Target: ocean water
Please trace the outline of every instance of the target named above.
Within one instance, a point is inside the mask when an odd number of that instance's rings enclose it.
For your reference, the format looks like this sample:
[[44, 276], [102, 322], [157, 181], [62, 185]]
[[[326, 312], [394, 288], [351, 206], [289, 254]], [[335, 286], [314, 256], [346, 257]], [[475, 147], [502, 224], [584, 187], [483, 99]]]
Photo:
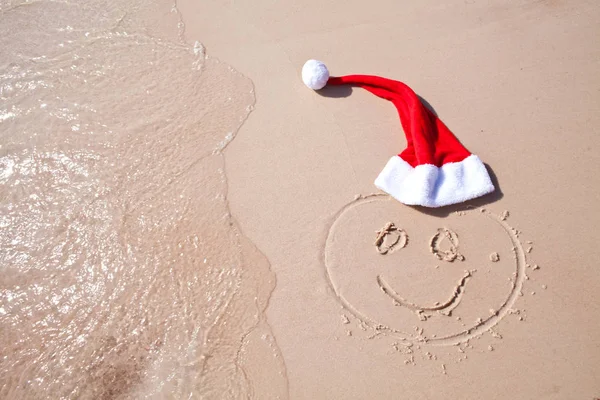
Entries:
[[219, 398], [286, 398], [287, 390], [284, 365], [263, 313], [276, 281], [267, 262], [242, 233], [229, 211], [223, 151], [250, 113], [255, 101], [251, 81], [225, 64], [207, 55], [202, 43], [186, 43], [184, 22], [175, 4], [145, 1], [0, 1], [0, 399]]

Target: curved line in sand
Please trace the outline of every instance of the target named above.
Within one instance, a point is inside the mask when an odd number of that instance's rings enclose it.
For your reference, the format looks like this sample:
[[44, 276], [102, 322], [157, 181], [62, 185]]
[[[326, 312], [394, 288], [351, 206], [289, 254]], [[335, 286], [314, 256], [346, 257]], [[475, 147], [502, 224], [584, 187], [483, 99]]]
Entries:
[[377, 282], [382, 291], [397, 303], [412, 310], [417, 312], [422, 311], [439, 311], [447, 314], [459, 304], [463, 294], [466, 283], [472, 275], [472, 271], [465, 271], [465, 274], [456, 285], [452, 294], [445, 303], [437, 303], [432, 306], [420, 306], [405, 299], [398, 294], [385, 280], [382, 275], [377, 275]]
[[[458, 235], [453, 231], [447, 228], [440, 228], [434, 236], [430, 240], [430, 251], [437, 259], [442, 261], [453, 262], [457, 259], [463, 262], [464, 258], [459, 252], [458, 249], [459, 244]], [[444, 240], [448, 240], [450, 243], [450, 248], [447, 250], [441, 250], [440, 245]]]

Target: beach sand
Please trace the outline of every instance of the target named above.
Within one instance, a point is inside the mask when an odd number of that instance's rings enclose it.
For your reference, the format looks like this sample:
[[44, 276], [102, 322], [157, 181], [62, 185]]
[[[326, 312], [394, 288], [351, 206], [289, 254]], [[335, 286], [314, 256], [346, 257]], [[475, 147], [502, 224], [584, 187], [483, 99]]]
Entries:
[[[74, 52], [51, 56], [41, 71], [26, 58], [50, 53], [28, 37], [4, 36], [5, 47], [19, 39], [29, 45], [22, 59], [1, 55], [4, 89], [0, 111], [0, 184], [2, 275], [0, 390], [4, 398], [84, 398], [423, 399], [593, 399], [600, 396], [599, 304], [600, 272], [593, 257], [600, 191], [596, 176], [600, 94], [599, 6], [593, 1], [426, 1], [403, 4], [389, 0], [327, 4], [312, 0], [286, 4], [265, 0], [250, 3], [179, 0], [171, 7], [101, 8], [86, 9], [95, 26], [90, 43], [77, 36]], [[468, 149], [488, 164], [498, 191], [465, 204], [433, 210], [406, 206], [377, 191], [372, 182], [390, 157], [404, 149], [404, 136], [394, 106], [355, 87], [309, 91], [299, 78], [302, 65], [309, 58], [324, 60], [333, 75], [372, 74], [406, 82], [428, 103]], [[34, 19], [41, 29], [66, 25], [69, 20], [35, 18], [35, 5], [13, 7], [6, 1], [0, 16], [15, 23], [12, 31]], [[99, 92], [79, 104], [78, 78], [107, 82], [108, 94], [128, 88], [133, 102]], [[55, 114], [38, 109], [46, 93], [34, 84], [48, 78], [63, 98], [45, 102]], [[398, 243], [384, 255], [375, 244], [377, 233], [391, 221], [399, 230], [382, 244]], [[89, 127], [54, 118], [61, 109], [99, 125]], [[66, 171], [53, 181], [41, 172], [27, 173], [30, 164]], [[105, 80], [92, 73], [96, 57], [111, 59]], [[50, 257], [51, 249], [62, 245], [81, 258]], [[7, 83], [28, 82], [30, 93], [7, 91]], [[73, 62], [86, 70], [75, 78], [63, 71]], [[156, 62], [167, 74], [153, 67], [134, 69], [137, 62]], [[138, 82], [155, 93], [146, 104]], [[109, 256], [107, 271], [91, 253]], [[82, 48], [95, 57], [71, 59]], [[85, 132], [62, 144], [62, 138], [80, 129]], [[56, 3], [55, 16], [73, 10]], [[56, 42], [71, 45], [69, 37], [53, 37]], [[85, 37], [86, 25], [71, 28]], [[195, 66], [201, 85], [193, 86]], [[208, 268], [203, 260], [216, 259]]]
[[[600, 272], [593, 257], [599, 216], [595, 202], [600, 196], [596, 174], [600, 97], [598, 4], [590, 1], [504, 1], [346, 2], [341, 6], [312, 0], [287, 4], [267, 1], [249, 4], [206, 2], [201, 5], [185, 0], [178, 3], [187, 25], [187, 40], [200, 40], [213, 52], [252, 79], [256, 87], [257, 107], [225, 154], [232, 213], [269, 260], [278, 280], [266, 313], [285, 361], [291, 399], [439, 398], [590, 399], [600, 396], [600, 351], [595, 343], [600, 334], [598, 296]], [[355, 196], [377, 192], [372, 182], [390, 157], [403, 149], [404, 139], [394, 106], [359, 89], [337, 89], [318, 94], [302, 86], [300, 68], [310, 57], [325, 61], [333, 75], [360, 73], [380, 75], [405, 82], [427, 101], [469, 150], [480, 156], [496, 176], [499, 192], [469, 204], [482, 206], [518, 232], [519, 251], [499, 222], [472, 212], [457, 216], [460, 205], [428, 213], [385, 199], [353, 203]], [[401, 296], [423, 305], [446, 301], [466, 270], [476, 269], [451, 317], [434, 314], [425, 321], [393, 303], [378, 287], [376, 276], [381, 272]], [[457, 232], [465, 261], [450, 263], [435, 259], [428, 248], [431, 237], [444, 226]], [[375, 231], [391, 221], [408, 232], [409, 244], [386, 259], [374, 250]], [[429, 338], [456, 335], [482, 324], [478, 320], [491, 321], [483, 330], [442, 343], [422, 344], [414, 328]], [[403, 347], [402, 335], [376, 328], [378, 324], [413, 334], [412, 348]], [[519, 280], [515, 298], [495, 317]], [[518, 280], [516, 256], [524, 263]], [[496, 251], [501, 259], [495, 263], [488, 258]], [[342, 208], [352, 207], [339, 218]]]

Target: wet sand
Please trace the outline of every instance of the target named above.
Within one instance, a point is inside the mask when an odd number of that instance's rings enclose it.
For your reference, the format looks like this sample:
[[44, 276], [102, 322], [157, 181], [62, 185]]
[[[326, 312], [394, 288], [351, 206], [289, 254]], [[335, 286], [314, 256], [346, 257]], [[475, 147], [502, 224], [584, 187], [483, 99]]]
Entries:
[[[266, 259], [243, 234], [229, 210], [223, 153], [256, 103], [252, 82], [229, 66], [207, 55], [201, 44], [189, 45], [180, 39], [185, 28], [176, 9], [147, 1], [126, 6], [115, 3], [108, 11], [104, 2], [87, 2], [83, 5], [43, 1], [32, 4], [6, 6], [1, 15], [2, 36], [0, 130], [0, 331], [0, 397], [7, 399], [38, 398], [277, 398], [287, 395], [285, 370], [263, 312], [276, 281]], [[158, 26], [150, 16], [164, 18]]]

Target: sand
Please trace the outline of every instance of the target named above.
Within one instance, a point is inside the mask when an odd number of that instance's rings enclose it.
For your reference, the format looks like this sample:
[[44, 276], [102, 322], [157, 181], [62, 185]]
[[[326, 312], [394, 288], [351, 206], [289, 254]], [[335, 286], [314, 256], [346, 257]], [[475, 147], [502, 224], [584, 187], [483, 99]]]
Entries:
[[[41, 1], [34, 4], [10, 5], [0, 14], [1, 40], [5, 52], [0, 58], [0, 268], [0, 397], [4, 399], [213, 398], [278, 398], [287, 393], [282, 361], [263, 313], [276, 280], [266, 259], [245, 236], [229, 211], [223, 150], [233, 139], [255, 104], [252, 81], [218, 60], [208, 57], [200, 44], [189, 45], [179, 38], [184, 28], [171, 7], [148, 1], [107, 8], [104, 2], [87, 1], [84, 5]], [[165, 16], [163, 28], [144, 15]]]
[[[598, 26], [600, 7], [593, 1], [490, 1], [397, 2], [385, 0], [367, 3], [349, 0], [342, 6], [313, 1], [290, 4], [271, 2], [236, 3], [179, 1], [188, 40], [197, 40], [253, 80], [256, 88], [257, 107], [225, 153], [231, 209], [247, 234], [269, 260], [278, 280], [266, 314], [285, 360], [291, 399], [439, 398], [590, 399], [600, 396], [600, 352], [594, 341], [600, 334], [598, 295], [600, 272], [593, 257], [600, 191], [596, 175], [600, 93]], [[415, 210], [395, 202], [357, 206], [345, 222], [335, 217], [353, 202], [356, 195], [376, 193], [372, 182], [390, 156], [403, 149], [404, 137], [393, 106], [361, 90], [337, 89], [319, 95], [305, 88], [299, 78], [303, 62], [311, 57], [325, 61], [333, 74], [368, 73], [403, 80], [428, 102], [471, 151], [487, 162], [497, 180], [499, 192], [472, 204], [501, 219], [492, 220], [465, 210], [465, 215], [455, 215], [460, 206], [437, 211]], [[393, 289], [413, 303], [424, 306], [446, 301], [466, 270], [477, 270], [466, 283], [460, 303], [450, 317], [434, 314], [423, 322], [409, 310], [394, 305], [377, 286], [376, 274], [383, 270]], [[429, 241], [440, 227], [456, 231], [465, 261], [443, 262], [428, 250]], [[407, 247], [382, 256], [373, 245], [377, 231], [390, 221], [410, 236]], [[443, 337], [480, 325], [491, 317], [498, 321], [467, 341], [430, 345], [386, 331], [390, 327], [408, 334]], [[332, 230], [346, 241], [327, 248], [328, 237], [335, 223], [346, 223], [346, 229]], [[332, 286], [328, 276], [327, 257], [340, 258], [339, 270]], [[519, 231], [519, 235], [505, 231], [500, 221]], [[345, 304], [336, 291], [353, 298]], [[371, 325], [352, 315], [358, 310]], [[502, 303], [511, 297], [510, 308], [502, 309]], [[489, 260], [492, 253], [500, 255], [497, 263]], [[376, 324], [386, 326], [380, 335]], [[511, 238], [519, 240], [515, 250]]]
[[[600, 7], [591, 1], [457, 1], [451, 0], [402, 3], [386, 0], [369, 3], [350, 1], [341, 6], [311, 0], [287, 4], [262, 0], [250, 3], [178, 0], [174, 14], [182, 25], [167, 38], [193, 53], [193, 48], [231, 66], [221, 72], [241, 74], [233, 92], [251, 80], [255, 97], [254, 108], [231, 142], [217, 151], [214, 163], [200, 171], [204, 180], [221, 167], [227, 180], [215, 182], [215, 190], [227, 196], [214, 206], [231, 217], [236, 229], [214, 223], [203, 232], [222, 232], [240, 261], [232, 271], [245, 270], [245, 291], [230, 292], [254, 305], [249, 311], [238, 301], [238, 314], [221, 313], [239, 329], [229, 330], [216, 320], [216, 337], [224, 340], [213, 346], [155, 329], [148, 332], [194, 349], [191, 361], [169, 346], [127, 378], [126, 389], [105, 397], [182, 396], [189, 393], [206, 398], [379, 399], [533, 399], [600, 398], [599, 308], [600, 270], [593, 259], [600, 193], [596, 176], [600, 94], [598, 26]], [[302, 85], [299, 71], [308, 58], [323, 59], [334, 74], [367, 73], [402, 80], [424, 98], [465, 145], [489, 166], [499, 190], [490, 196], [461, 205], [434, 210], [407, 207], [376, 191], [373, 181], [389, 157], [402, 150], [405, 140], [394, 108], [362, 90], [342, 88], [315, 93]], [[18, 398], [14, 380], [36, 375], [31, 351], [17, 358], [11, 351], [11, 364], [3, 364], [2, 391]], [[128, 337], [128, 327], [116, 323], [121, 333], [105, 338], [120, 365], [132, 366], [113, 341]], [[89, 393], [114, 383], [114, 370], [103, 365], [106, 373], [91, 375]], [[198, 371], [198, 349], [207, 349], [217, 356], [212, 369]], [[195, 212], [183, 232], [167, 230], [165, 238], [188, 237], [203, 214]], [[193, 173], [177, 184], [197, 195]], [[163, 201], [164, 211], [171, 217], [185, 205]], [[155, 169], [147, 168], [144, 176], [161, 186]], [[158, 301], [151, 304], [160, 316], [171, 309]], [[192, 266], [197, 255], [191, 250], [183, 267]], [[145, 33], [165, 32], [155, 21]], [[194, 329], [180, 321], [173, 326], [186, 332]], [[185, 268], [180, 282], [197, 273]], [[2, 324], [2, 341], [10, 342], [6, 326]], [[156, 390], [157, 382], [171, 382], [162, 392]], [[206, 209], [200, 200], [185, 209]], [[191, 295], [182, 302], [192, 307], [195, 297]], [[170, 365], [178, 378], [168, 380]], [[167, 298], [172, 289], [165, 287], [160, 294]], [[389, 238], [377, 239], [387, 229]], [[137, 346], [128, 355], [142, 353]], [[13, 284], [4, 278], [3, 289]]]

